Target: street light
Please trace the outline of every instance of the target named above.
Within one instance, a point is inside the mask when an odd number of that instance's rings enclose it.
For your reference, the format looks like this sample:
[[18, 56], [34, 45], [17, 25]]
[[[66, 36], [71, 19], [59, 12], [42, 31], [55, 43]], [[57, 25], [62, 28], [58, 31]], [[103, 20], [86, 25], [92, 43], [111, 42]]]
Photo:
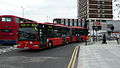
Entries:
[[22, 6], [21, 5], [22, 13], [22, 17], [24, 17], [24, 11], [26, 9]]

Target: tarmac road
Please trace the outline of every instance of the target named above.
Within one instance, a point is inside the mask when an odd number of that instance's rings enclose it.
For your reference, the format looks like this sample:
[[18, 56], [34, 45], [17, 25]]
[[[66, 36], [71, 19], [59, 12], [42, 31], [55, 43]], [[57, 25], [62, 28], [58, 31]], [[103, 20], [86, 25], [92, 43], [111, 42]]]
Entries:
[[[67, 68], [71, 58], [73, 52], [76, 46], [82, 44], [80, 43], [75, 43], [67, 45], [66, 45], [54, 47], [49, 49], [37, 50], [32, 50], [18, 49], [7, 52], [0, 54], [0, 68]], [[77, 64], [75, 64], [75, 68], [76, 68]]]

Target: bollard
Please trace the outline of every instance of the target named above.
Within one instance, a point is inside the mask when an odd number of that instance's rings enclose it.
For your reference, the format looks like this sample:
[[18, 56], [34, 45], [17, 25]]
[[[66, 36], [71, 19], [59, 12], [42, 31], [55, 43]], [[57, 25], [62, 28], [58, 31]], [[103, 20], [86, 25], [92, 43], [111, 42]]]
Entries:
[[106, 35], [105, 34], [103, 35], [102, 44], [107, 44], [106, 39]]
[[117, 43], [119, 44], [119, 38], [115, 38], [117, 39]]

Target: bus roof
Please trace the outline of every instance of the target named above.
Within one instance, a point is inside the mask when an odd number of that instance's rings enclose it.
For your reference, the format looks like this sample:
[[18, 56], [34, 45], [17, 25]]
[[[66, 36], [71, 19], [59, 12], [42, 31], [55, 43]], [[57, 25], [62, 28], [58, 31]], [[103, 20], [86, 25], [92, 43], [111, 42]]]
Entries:
[[81, 27], [77, 27], [73, 26], [70, 28], [75, 28], [84, 29], [86, 28]]
[[16, 17], [28, 20], [36, 22], [36, 21], [25, 18], [20, 17], [13, 15], [0, 15], [0, 17]]
[[48, 22], [44, 22], [44, 24], [49, 25], [53, 25], [53, 23]]
[[[35, 22], [35, 24], [42, 24], [44, 23]], [[21, 23], [18, 24], [27, 23], [32, 23], [30, 22], [23, 22]]]
[[63, 27], [68, 27], [62, 24], [55, 23], [45, 22], [44, 24], [50, 25]]

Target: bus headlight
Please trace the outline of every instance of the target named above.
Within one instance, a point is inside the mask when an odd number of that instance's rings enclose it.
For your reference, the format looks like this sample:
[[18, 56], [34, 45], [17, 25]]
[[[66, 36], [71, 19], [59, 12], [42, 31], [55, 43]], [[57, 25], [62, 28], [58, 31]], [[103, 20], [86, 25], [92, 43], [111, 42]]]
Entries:
[[20, 44], [17, 44], [17, 46], [20, 46]]
[[16, 47], [18, 46], [22, 46], [19, 44], [18, 43]]
[[33, 42], [30, 42], [30, 44], [33, 44]]

